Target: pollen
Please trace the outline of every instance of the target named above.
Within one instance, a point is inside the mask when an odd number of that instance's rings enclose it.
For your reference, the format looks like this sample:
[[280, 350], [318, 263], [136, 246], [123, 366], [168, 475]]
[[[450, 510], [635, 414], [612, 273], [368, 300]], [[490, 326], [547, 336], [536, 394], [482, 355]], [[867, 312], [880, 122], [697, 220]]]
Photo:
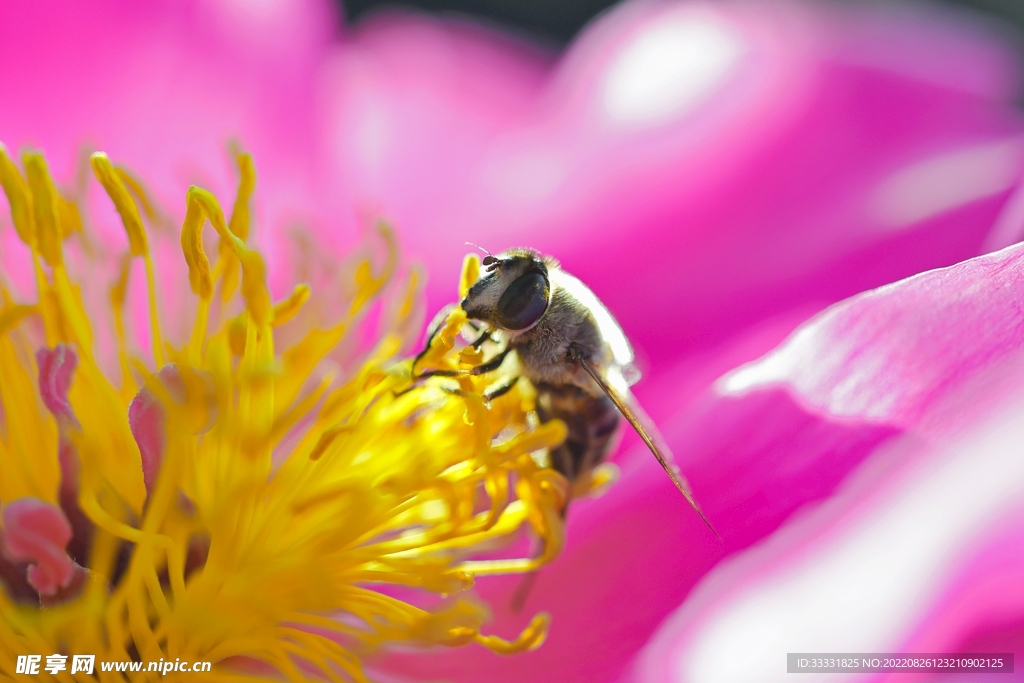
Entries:
[[[532, 649], [543, 643], [550, 619], [541, 612], [506, 640], [484, 630], [490, 612], [471, 589], [481, 575], [534, 571], [555, 557], [562, 546], [566, 481], [543, 464], [542, 453], [566, 437], [561, 422], [536, 425], [526, 382], [489, 402], [484, 377], [416, 380], [412, 360], [399, 357], [406, 340], [392, 332], [365, 343], [366, 312], [390, 291], [396, 317], [408, 319], [415, 307], [416, 286], [396, 287], [396, 237], [382, 224], [377, 233], [385, 258], [354, 259], [346, 300], [333, 320], [321, 320], [303, 310], [319, 293], [303, 283], [278, 302], [269, 293], [265, 259], [248, 241], [256, 171], [248, 154], [234, 153], [240, 181], [229, 218], [212, 192], [194, 186], [187, 190], [180, 244], [189, 277], [171, 287], [158, 284], [153, 202], [139, 179], [101, 153], [91, 155], [90, 168], [121, 221], [128, 240], [118, 277], [107, 283], [109, 310], [99, 316], [85, 304], [96, 283], [77, 274], [88, 248], [66, 257], [87, 232], [79, 201], [59, 190], [41, 153], [24, 152], [19, 165], [0, 144], [0, 181], [35, 280], [35, 301], [18, 301], [9, 283], [0, 282], [0, 673], [12, 678], [18, 654], [96, 654], [96, 661], [209, 661], [211, 680], [281, 677], [291, 680], [367, 681], [365, 659], [388, 646], [481, 646], [505, 655]], [[466, 317], [456, 309], [415, 363], [457, 370], [475, 361], [456, 343]], [[168, 297], [180, 298], [195, 316], [179, 339], [162, 329]], [[148, 313], [137, 322], [126, 309], [128, 280], [136, 270], [146, 283]], [[142, 352], [131, 344], [133, 322], [147, 327], [150, 348]], [[461, 277], [461, 295], [478, 276], [479, 263], [471, 256]], [[539, 551], [513, 553], [529, 535]], [[340, 348], [363, 350], [341, 354], [346, 362], [328, 360]], [[216, 239], [212, 261], [203, 242]], [[97, 339], [117, 347], [106, 355]]]

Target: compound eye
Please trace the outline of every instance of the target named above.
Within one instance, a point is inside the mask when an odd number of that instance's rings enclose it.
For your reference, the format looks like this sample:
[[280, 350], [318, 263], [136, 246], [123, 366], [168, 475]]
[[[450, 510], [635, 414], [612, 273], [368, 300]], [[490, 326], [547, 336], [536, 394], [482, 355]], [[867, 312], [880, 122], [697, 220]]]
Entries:
[[538, 321], [547, 308], [549, 301], [549, 284], [545, 275], [540, 272], [534, 271], [517, 278], [505, 291], [498, 302], [497, 309], [498, 323], [503, 327], [510, 330], [522, 330], [531, 326]]

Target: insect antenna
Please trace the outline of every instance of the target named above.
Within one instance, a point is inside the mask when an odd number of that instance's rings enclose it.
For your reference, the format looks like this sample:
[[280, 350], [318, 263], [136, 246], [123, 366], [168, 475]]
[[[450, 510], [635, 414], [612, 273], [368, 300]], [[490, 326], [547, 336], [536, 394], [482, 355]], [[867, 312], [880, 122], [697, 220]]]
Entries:
[[486, 256], [480, 261], [487, 271], [492, 271], [499, 264], [500, 260], [482, 247], [471, 242], [466, 242], [465, 244], [476, 248], [483, 252]]
[[492, 256], [492, 255], [489, 251], [482, 247], [474, 243], [468, 241], [464, 243], [469, 246], [472, 246], [476, 248], [481, 251], [488, 256]]
[[638, 414], [643, 414], [641, 409], [632, 407], [610, 386], [596, 369], [583, 357], [576, 358], [585, 370], [609, 398], [638, 434], [666, 472], [676, 487], [683, 495], [714, 535], [721, 541], [721, 537], [717, 532], [701, 510], [689, 489], [685, 481], [668, 461], [663, 451], [668, 452], [667, 448], [659, 447], [643, 425]]

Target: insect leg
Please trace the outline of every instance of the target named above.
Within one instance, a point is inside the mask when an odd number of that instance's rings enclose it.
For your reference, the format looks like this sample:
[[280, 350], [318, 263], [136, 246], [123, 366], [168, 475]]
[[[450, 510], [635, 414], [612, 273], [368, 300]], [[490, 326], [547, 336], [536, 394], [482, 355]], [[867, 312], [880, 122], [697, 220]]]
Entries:
[[[401, 391], [393, 392], [396, 397], [404, 395], [418, 386], [417, 381], [432, 377], [441, 377], [476, 376], [491, 372], [499, 368], [510, 351], [512, 347], [507, 347], [488, 362], [466, 370], [430, 370], [412, 377], [412, 384]], [[483, 397], [488, 401], [510, 391], [518, 377], [509, 383], [497, 388], [491, 395]]]
[[419, 379], [437, 376], [443, 377], [476, 376], [489, 373], [499, 368], [512, 349], [509, 345], [490, 360], [482, 364], [466, 370], [433, 370], [422, 373], [415, 378]]
[[399, 397], [416, 388], [416, 381], [418, 377], [415, 370], [420, 361], [426, 356], [430, 349], [434, 339], [443, 326], [448, 314], [452, 309], [452, 305], [448, 305], [435, 318], [436, 324], [432, 324], [423, 348], [413, 359], [410, 371], [413, 381], [409, 386], [400, 391], [393, 392], [395, 397]]
[[519, 376], [516, 376], [509, 381], [484, 395], [484, 400], [489, 402], [509, 392], [519, 380]]
[[470, 346], [475, 349], [479, 349], [482, 345], [488, 341], [492, 341], [491, 334], [492, 336], [492, 330], [485, 330], [477, 339], [472, 342]]
[[454, 308], [455, 304], [449, 304], [440, 310], [429, 326], [430, 331], [428, 335], [423, 349], [414, 357], [411, 369], [412, 374], [415, 375], [415, 370], [416, 366], [428, 352], [434, 339], [443, 326], [448, 316]]
[[498, 369], [512, 349], [510, 345], [506, 345], [506, 347], [493, 358], [485, 363], [470, 369], [469, 374], [474, 376], [488, 373]]
[[[428, 326], [429, 332], [424, 347], [414, 358], [412, 367], [414, 372], [416, 366], [428, 352], [432, 342], [438, 333], [444, 326], [451, 313], [457, 308], [457, 304], [452, 303], [445, 306], [438, 312]], [[477, 348], [489, 339], [492, 332], [488, 331], [473, 343], [473, 348]], [[467, 320], [465, 324], [471, 328], [476, 332], [480, 332], [482, 326], [472, 321]]]
[[538, 571], [532, 571], [524, 575], [513, 594], [512, 598], [510, 602], [510, 607], [513, 613], [517, 614], [521, 612], [532, 590], [538, 576]]

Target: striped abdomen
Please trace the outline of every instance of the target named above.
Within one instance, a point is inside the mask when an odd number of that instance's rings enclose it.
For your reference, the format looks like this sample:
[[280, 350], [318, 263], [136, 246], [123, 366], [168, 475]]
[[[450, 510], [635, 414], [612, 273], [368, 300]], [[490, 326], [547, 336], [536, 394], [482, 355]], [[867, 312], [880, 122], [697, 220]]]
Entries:
[[551, 451], [551, 466], [566, 477], [571, 484], [582, 474], [590, 471], [605, 459], [615, 444], [615, 439], [621, 417], [611, 400], [603, 394], [595, 397], [574, 385], [555, 385], [542, 382], [536, 384], [538, 394], [537, 403], [537, 414], [542, 423], [555, 419], [561, 419], [569, 430], [565, 442]]

